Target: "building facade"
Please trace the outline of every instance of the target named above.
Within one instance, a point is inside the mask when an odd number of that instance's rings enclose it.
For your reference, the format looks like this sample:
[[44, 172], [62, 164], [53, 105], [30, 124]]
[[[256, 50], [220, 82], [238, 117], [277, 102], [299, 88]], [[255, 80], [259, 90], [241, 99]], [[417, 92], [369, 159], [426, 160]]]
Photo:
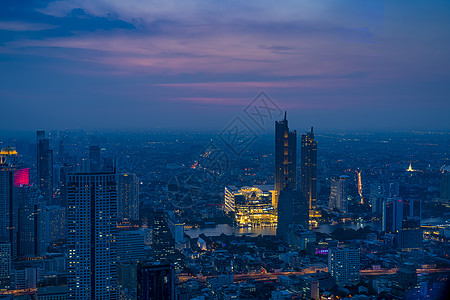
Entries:
[[311, 131], [301, 136], [301, 190], [307, 201], [309, 210], [316, 209], [317, 193], [317, 143], [314, 139], [313, 127], [311, 127]]
[[348, 212], [348, 182], [349, 176], [345, 175], [342, 175], [337, 177], [333, 177], [331, 183], [329, 206], [330, 209], [336, 208], [340, 210], [341, 212], [346, 213]]
[[117, 192], [117, 180], [115, 174], [99, 173], [68, 174], [67, 224], [68, 230], [67, 238], [68, 258], [67, 272], [68, 276], [68, 299], [117, 299], [117, 275], [116, 264], [117, 260], [116, 247]]
[[37, 175], [38, 185], [47, 206], [54, 204], [53, 201], [53, 151], [50, 149], [49, 140], [50, 139], [46, 138], [45, 131], [37, 131]]
[[357, 284], [359, 282], [360, 272], [360, 251], [358, 248], [348, 247], [335, 247], [329, 249], [328, 256], [328, 271], [330, 272], [331, 276], [335, 278], [337, 283], [342, 286], [347, 285]]
[[119, 221], [124, 220], [139, 220], [139, 180], [135, 174], [129, 174], [127, 173], [118, 175], [118, 217]]

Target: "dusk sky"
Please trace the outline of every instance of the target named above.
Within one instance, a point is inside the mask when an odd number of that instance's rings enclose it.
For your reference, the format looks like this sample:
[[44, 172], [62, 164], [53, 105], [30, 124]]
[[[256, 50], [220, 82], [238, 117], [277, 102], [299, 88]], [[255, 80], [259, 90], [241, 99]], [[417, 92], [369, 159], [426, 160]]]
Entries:
[[302, 1], [298, 0], [286, 1], [125, 0], [22, 1], [2, 0], [0, 6], [0, 95], [2, 110], [0, 125], [1, 130], [102, 129], [126, 129], [183, 128], [220, 130], [236, 117], [242, 115], [244, 109], [260, 91], [266, 92], [281, 109], [287, 110], [291, 127], [302, 132], [312, 125], [319, 130], [355, 130], [378, 129], [401, 130], [449, 130], [450, 124], [450, 1], [366, 1], [362, 0]]

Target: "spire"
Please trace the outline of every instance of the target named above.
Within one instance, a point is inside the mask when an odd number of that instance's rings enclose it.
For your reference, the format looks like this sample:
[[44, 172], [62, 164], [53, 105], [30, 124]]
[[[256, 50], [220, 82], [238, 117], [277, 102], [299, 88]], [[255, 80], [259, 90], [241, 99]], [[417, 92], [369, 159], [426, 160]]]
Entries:
[[284, 120], [286, 120], [287, 114], [286, 110], [285, 112], [284, 116]]

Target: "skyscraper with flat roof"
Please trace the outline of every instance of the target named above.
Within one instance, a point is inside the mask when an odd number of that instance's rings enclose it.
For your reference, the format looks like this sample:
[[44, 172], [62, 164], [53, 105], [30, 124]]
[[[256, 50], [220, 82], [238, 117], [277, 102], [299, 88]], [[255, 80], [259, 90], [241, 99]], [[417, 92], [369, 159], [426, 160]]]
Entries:
[[331, 185], [329, 204], [329, 209], [338, 208], [341, 212], [346, 213], [348, 212], [348, 199], [347, 201], [348, 193], [348, 180], [349, 176], [345, 175], [340, 176], [332, 178]]
[[155, 262], [139, 263], [137, 270], [137, 299], [142, 300], [175, 300], [175, 284], [174, 265], [168, 261], [163, 263]]
[[171, 234], [168, 222], [166, 213], [161, 209], [157, 209], [154, 211], [153, 230], [153, 243], [154, 259], [157, 261], [164, 261], [169, 259], [173, 257], [175, 253], [175, 241]]
[[53, 199], [53, 152], [50, 148], [49, 144], [49, 140], [50, 139], [46, 138], [45, 131], [37, 131], [37, 173], [38, 185], [44, 199], [47, 205], [52, 205]]
[[307, 201], [309, 210], [315, 209], [316, 206], [317, 196], [317, 143], [314, 139], [313, 127], [311, 127], [311, 131], [301, 136], [301, 190]]
[[121, 220], [127, 219], [128, 220], [139, 220], [139, 180], [135, 174], [126, 173], [118, 175], [118, 219]]
[[331, 276], [335, 278], [337, 283], [341, 286], [351, 284], [355, 284], [359, 282], [360, 274], [360, 249], [351, 247], [342, 247], [340, 248], [336, 247], [334, 248], [330, 248], [328, 254], [328, 271], [330, 272]]
[[117, 179], [115, 174], [107, 173], [80, 173], [76, 174], [69, 174], [67, 185], [68, 190], [67, 203], [67, 223], [68, 233], [67, 240], [68, 256], [67, 260], [68, 286], [68, 299], [117, 299], [116, 241], [117, 195]]

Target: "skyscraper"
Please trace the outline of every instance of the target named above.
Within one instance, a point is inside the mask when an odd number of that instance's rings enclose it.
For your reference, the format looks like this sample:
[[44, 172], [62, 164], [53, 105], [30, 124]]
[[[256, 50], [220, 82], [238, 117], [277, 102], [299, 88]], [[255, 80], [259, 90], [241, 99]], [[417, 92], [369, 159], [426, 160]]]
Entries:
[[0, 240], [0, 291], [6, 290], [11, 288], [11, 244], [8, 242], [1, 242]]
[[18, 159], [17, 151], [13, 148], [7, 147], [0, 151], [0, 234], [0, 242], [9, 242], [11, 247], [11, 255], [14, 259], [17, 255], [18, 218], [18, 188], [25, 185], [29, 185], [29, 168], [21, 168]]
[[360, 250], [357, 248], [349, 247], [345, 247], [339, 248], [335, 247], [329, 249], [328, 256], [328, 271], [330, 272], [331, 276], [335, 278], [337, 283], [341, 286], [351, 284], [355, 284], [359, 282], [360, 272]]
[[338, 208], [341, 212], [348, 213], [348, 203], [347, 199], [348, 195], [348, 180], [349, 176], [345, 175], [342, 175], [337, 177], [333, 177], [331, 183], [331, 188], [329, 204], [329, 209]]
[[442, 175], [441, 181], [440, 192], [440, 197], [443, 201], [444, 200], [450, 201], [450, 172], [444, 172]]
[[35, 186], [23, 185], [16, 188], [15, 199], [17, 202], [17, 210], [16, 214], [18, 219], [17, 226], [17, 256], [34, 257], [43, 255], [46, 251], [46, 248], [44, 235], [45, 207], [45, 203], [39, 189]]
[[399, 231], [399, 248], [403, 251], [409, 251], [421, 249], [423, 248], [423, 235], [422, 230], [420, 226], [420, 219], [416, 218], [409, 218], [402, 221], [402, 227]]
[[316, 185], [317, 177], [317, 143], [314, 139], [313, 127], [311, 127], [311, 131], [301, 136], [301, 190], [307, 201], [309, 210], [315, 209], [316, 205], [317, 197], [317, 183]]
[[116, 247], [115, 243], [116, 235], [117, 203], [117, 179], [115, 174], [109, 173], [81, 173], [77, 174], [69, 174], [67, 185], [68, 192], [67, 201], [67, 219], [68, 235], [67, 239], [68, 257], [68, 299], [117, 299]]
[[286, 118], [286, 111], [283, 121], [275, 121], [275, 189], [278, 194], [284, 188], [297, 189], [297, 172], [296, 168], [297, 156], [297, 131], [289, 131], [288, 122]]
[[46, 138], [45, 131], [37, 131], [37, 173], [38, 185], [44, 199], [47, 205], [51, 205], [53, 201], [53, 152], [50, 148], [49, 143], [49, 139]]
[[309, 227], [309, 214], [308, 205], [303, 194], [300, 190], [284, 189], [280, 192], [279, 201], [278, 214], [277, 237], [283, 240], [287, 241], [287, 234], [289, 225], [294, 224], [300, 225], [307, 230]]
[[123, 219], [132, 220], [139, 220], [139, 180], [135, 174], [129, 174], [127, 173], [118, 175], [118, 220], [125, 220]]
[[382, 211], [382, 230], [388, 233], [395, 233], [401, 228], [403, 219], [403, 200], [399, 197], [395, 197], [387, 199], [383, 202]]
[[166, 213], [161, 209], [157, 209], [154, 211], [153, 230], [153, 243], [154, 259], [157, 261], [164, 261], [174, 256], [175, 252], [175, 243], [174, 239], [171, 234], [167, 219]]
[[137, 288], [138, 300], [175, 300], [175, 284], [174, 265], [170, 262], [166, 262], [162, 263], [158, 262], [148, 262], [146, 263], [139, 263], [137, 270]]

